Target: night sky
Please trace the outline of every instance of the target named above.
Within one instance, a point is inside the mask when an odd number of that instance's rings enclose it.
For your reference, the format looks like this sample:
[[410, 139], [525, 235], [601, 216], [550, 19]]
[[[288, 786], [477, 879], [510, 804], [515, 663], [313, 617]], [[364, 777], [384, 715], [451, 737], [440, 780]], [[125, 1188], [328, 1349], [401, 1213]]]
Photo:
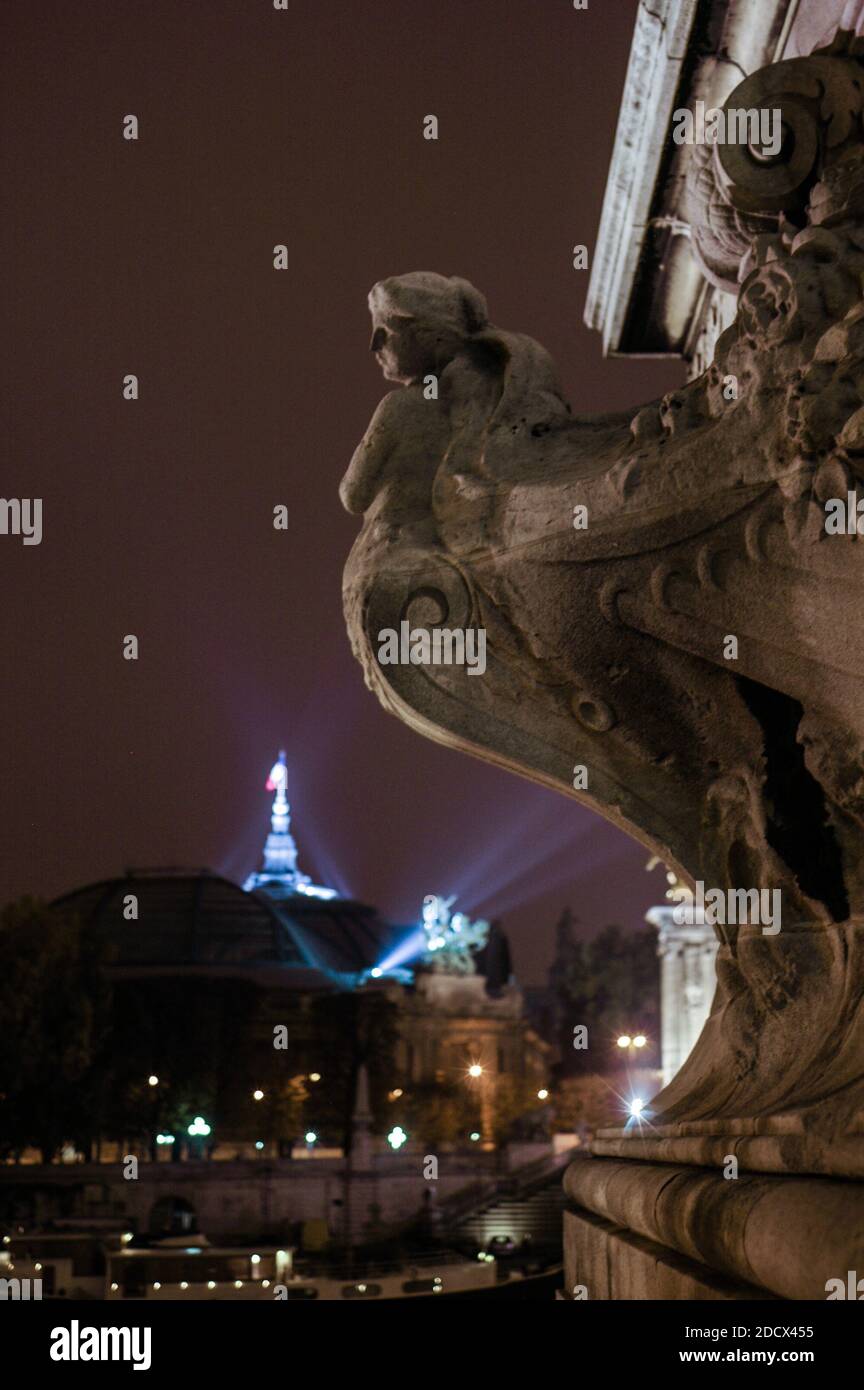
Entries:
[[[493, 323], [537, 338], [556, 359], [574, 412], [635, 407], [683, 381], [681, 363], [602, 360], [600, 338], [581, 324], [589, 274], [572, 270], [573, 243], [594, 245], [636, 11], [636, 0], [592, 0], [584, 13], [567, 0], [291, 0], [283, 13], [268, 0], [8, 0], [0, 9], [2, 167], [3, 496], [43, 498], [42, 545], [0, 535], [3, 771], [0, 813], [0, 902], [27, 892], [49, 897], [134, 865], [206, 865], [240, 880], [257, 862], [268, 825], [267, 772], [280, 745], [287, 748], [294, 829], [304, 870], [403, 921], [414, 920], [425, 892], [459, 892], [463, 911], [503, 914], [522, 982], [543, 979], [557, 913], [569, 901], [588, 932], [612, 920], [635, 926], [666, 885], [645, 872], [646, 851], [574, 802], [422, 739], [380, 709], [351, 655], [341, 610], [341, 571], [358, 526], [340, 507], [337, 485], [385, 387], [368, 349], [367, 291], [377, 279], [419, 268], [467, 277], [486, 294]], [[421, 138], [425, 114], [439, 116], [439, 142]], [[140, 377], [140, 400], [122, 398], [126, 373]], [[122, 139], [123, 116], [140, 119], [138, 142]], [[124, 635], [139, 637], [140, 660], [123, 660]], [[275, 244], [288, 244], [289, 270], [273, 270]], [[289, 507], [288, 531], [273, 530], [273, 506]]]

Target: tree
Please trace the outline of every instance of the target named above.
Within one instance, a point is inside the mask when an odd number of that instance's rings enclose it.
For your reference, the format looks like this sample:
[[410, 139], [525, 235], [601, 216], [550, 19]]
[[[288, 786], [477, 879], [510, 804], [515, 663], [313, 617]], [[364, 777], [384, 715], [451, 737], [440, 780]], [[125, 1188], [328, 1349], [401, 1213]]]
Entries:
[[[648, 929], [626, 932], [618, 925], [605, 926], [594, 938], [585, 942], [559, 937], [558, 953], [550, 975], [554, 996], [554, 1017], [560, 1056], [560, 1076], [606, 1072], [616, 1064], [615, 1041], [620, 1034], [639, 1030], [656, 1045], [659, 1025], [659, 979], [655, 937]], [[587, 1027], [587, 1048], [574, 1048], [574, 1027]]]
[[622, 1114], [620, 1098], [605, 1076], [586, 1073], [562, 1079], [556, 1087], [555, 1100], [555, 1122], [558, 1130], [577, 1134], [584, 1139], [603, 1126], [622, 1124]]
[[345, 993], [325, 995], [314, 1002], [312, 1014], [318, 1039], [318, 1052], [323, 1061], [315, 1068], [323, 1074], [323, 1082], [310, 1088], [305, 1116], [314, 1131], [330, 1135], [346, 1149], [350, 1146], [351, 1120], [355, 1102], [358, 1071], [361, 1064], [366, 1064], [370, 1085], [370, 1101], [377, 1131], [383, 1129], [388, 1118], [387, 1095], [395, 1077], [396, 1006], [381, 993], [354, 991]]
[[[235, 1134], [238, 1116], [251, 1108], [251, 1092], [258, 1083], [252, 1054], [256, 991], [250, 983], [233, 979], [159, 977], [118, 982], [110, 1064], [113, 1090], [112, 1129], [116, 1139], [136, 1137], [146, 1141], [155, 1156], [155, 1138], [160, 1131], [175, 1134], [178, 1145], [186, 1142], [187, 1126], [200, 1114], [210, 1124], [214, 1141], [227, 1130]], [[156, 1085], [149, 1084], [151, 1074], [159, 1079]]]
[[399, 1103], [398, 1112], [394, 1111], [394, 1122], [402, 1122], [408, 1133], [432, 1147], [442, 1144], [465, 1144], [468, 1135], [481, 1127], [481, 1113], [478, 1094], [474, 1088], [465, 1086], [464, 1081], [449, 1081], [412, 1083]]
[[0, 914], [0, 1091], [0, 1146], [5, 1154], [16, 1153], [31, 1145], [39, 1149], [44, 1162], [51, 1161], [64, 1142], [74, 1139], [86, 1149], [98, 1133], [102, 1092], [97, 1069], [111, 1025], [111, 987], [103, 967], [109, 955], [105, 940], [92, 931], [85, 931], [75, 917], [64, 915], [35, 899], [24, 898], [7, 906]]

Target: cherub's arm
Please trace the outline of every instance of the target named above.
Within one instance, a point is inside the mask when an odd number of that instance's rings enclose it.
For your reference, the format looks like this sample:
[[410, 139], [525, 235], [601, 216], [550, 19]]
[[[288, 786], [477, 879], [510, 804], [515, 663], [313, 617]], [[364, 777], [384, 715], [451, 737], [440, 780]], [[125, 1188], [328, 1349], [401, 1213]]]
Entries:
[[382, 472], [398, 438], [398, 433], [394, 428], [394, 417], [398, 412], [397, 399], [404, 393], [395, 391], [385, 396], [380, 402], [340, 484], [339, 492], [344, 508], [353, 514], [363, 514], [369, 508], [377, 493]]

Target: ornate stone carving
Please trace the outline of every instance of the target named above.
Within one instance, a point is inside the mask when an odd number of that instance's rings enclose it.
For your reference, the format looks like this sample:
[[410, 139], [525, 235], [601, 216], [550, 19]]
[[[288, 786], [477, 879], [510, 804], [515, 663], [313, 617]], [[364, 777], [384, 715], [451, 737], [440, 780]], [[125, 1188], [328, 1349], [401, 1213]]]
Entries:
[[[572, 417], [548, 354], [530, 338], [489, 325], [482, 297], [463, 281], [421, 273], [385, 281], [372, 292], [374, 346], [390, 379], [405, 383], [382, 401], [342, 483], [343, 501], [365, 519], [345, 572], [345, 608], [352, 643], [369, 685], [387, 709], [429, 736], [579, 798], [634, 835], [692, 884], [782, 890], [782, 930], [771, 936], [752, 924], [719, 926], [718, 993], [706, 1031], [674, 1082], [654, 1101], [650, 1138], [610, 1131], [594, 1152], [620, 1153], [715, 1162], [716, 1137], [763, 1136], [746, 1151], [760, 1170], [864, 1175], [864, 718], [864, 543], [857, 535], [827, 534], [825, 504], [864, 484], [864, 141], [861, 122], [862, 46], [842, 35], [827, 50], [757, 72], [732, 93], [726, 106], [780, 105], [788, 135], [774, 166], [739, 148], [709, 151], [694, 183], [695, 245], [716, 283], [740, 285], [737, 318], [718, 340], [714, 362], [700, 378], [635, 413]], [[486, 671], [480, 680], [459, 666], [379, 665], [379, 634], [401, 624], [486, 630]], [[587, 768], [587, 787], [573, 781], [579, 766]]]
[[773, 233], [787, 220], [800, 227], [807, 223], [807, 207], [814, 185], [848, 156], [857, 159], [861, 141], [862, 92], [860, 58], [864, 43], [849, 33], [839, 32], [829, 45], [808, 57], [790, 59], [758, 70], [738, 85], [727, 101], [726, 108], [755, 110], [779, 108], [782, 114], [783, 145], [775, 158], [766, 158], [758, 147], [733, 143], [696, 146], [687, 191], [694, 251], [706, 276], [720, 288], [734, 293], [752, 268], [759, 236]]

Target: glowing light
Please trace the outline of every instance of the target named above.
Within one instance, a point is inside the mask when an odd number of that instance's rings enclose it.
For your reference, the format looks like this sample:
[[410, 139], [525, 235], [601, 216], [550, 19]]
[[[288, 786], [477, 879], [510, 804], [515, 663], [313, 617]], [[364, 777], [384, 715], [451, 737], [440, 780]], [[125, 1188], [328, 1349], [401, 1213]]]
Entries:
[[468, 1075], [473, 1078], [479, 1078], [483, 1073], [484, 1069], [479, 1063], [472, 1063], [468, 1069]]
[[336, 890], [312, 884], [309, 878], [297, 868], [297, 848], [290, 830], [290, 806], [287, 796], [287, 782], [288, 778], [285, 751], [281, 750], [265, 784], [267, 790], [275, 793], [271, 811], [271, 832], [265, 844], [263, 868], [261, 872], [249, 874], [243, 886], [247, 892], [265, 888], [274, 881], [282, 883], [293, 893], [301, 893], [313, 898], [331, 899], [337, 896]]
[[154, 1290], [158, 1290], [157, 1291], [161, 1289], [161, 1283], [157, 1281], [158, 1282], [154, 1282], [152, 1286]]
[[381, 977], [383, 973], [380, 967], [374, 967], [370, 972], [371, 977], [376, 979]]
[[645, 1104], [644, 1100], [640, 1098], [635, 1098], [630, 1101], [628, 1108], [632, 1117], [636, 1118], [640, 1118], [643, 1113]]
[[476, 1142], [480, 1140], [480, 1133], [476, 1131], [472, 1131], [469, 1137], [472, 1142]]
[[196, 1116], [192, 1124], [187, 1127], [187, 1131], [190, 1136], [205, 1136], [211, 1134], [211, 1128], [201, 1116]]
[[238, 1279], [234, 1281], [234, 1287], [238, 1289], [242, 1287], [242, 1281]]
[[314, 1083], [321, 1080], [321, 1074], [316, 1072], [309, 1074], [309, 1080]]
[[317, 1141], [318, 1137], [316, 1133], [310, 1130], [305, 1135], [305, 1140], [308, 1145], [314, 1145]]
[[647, 1039], [643, 1034], [638, 1034], [633, 1039], [633, 1046], [637, 1048], [642, 1048], [647, 1044]]
[[180, 1286], [180, 1288], [184, 1290], [188, 1289], [188, 1282], [186, 1281], [181, 1281]]
[[399, 1099], [403, 1094], [403, 1090], [399, 1087], [388, 1092], [388, 1100], [393, 1101]]
[[112, 1292], [113, 1291], [118, 1291], [119, 1285], [116, 1283], [111, 1283], [110, 1287]]
[[287, 785], [287, 768], [285, 760], [285, 754], [281, 752], [279, 758], [272, 768], [265, 784], [265, 788], [269, 793], [279, 789], [284, 791]]
[[40, 1262], [36, 1262], [33, 1268], [37, 1271], [41, 1271], [42, 1269], [42, 1265]]
[[157, 1145], [170, 1145], [175, 1143], [175, 1136], [168, 1134], [163, 1134], [161, 1133], [156, 1135], [156, 1141]]
[[400, 1125], [396, 1125], [387, 1136], [388, 1142], [394, 1150], [398, 1150], [407, 1141], [408, 1137]]
[[384, 959], [380, 960], [375, 968], [383, 975], [399, 967], [405, 966], [409, 961], [417, 959], [426, 949], [426, 935], [422, 929], [410, 928], [404, 937]]
[[216, 1287], [215, 1281], [211, 1280], [207, 1282], [207, 1288], [211, 1290]]
[[260, 1259], [261, 1259], [260, 1255], [256, 1254], [252, 1254], [250, 1258], [251, 1258], [251, 1263], [254, 1265], [260, 1264]]
[[133, 1233], [129, 1232], [124, 1232], [121, 1237], [122, 1243], [127, 1244], [132, 1241], [133, 1237]]
[[159, 1083], [159, 1078], [155, 1074], [151, 1074], [148, 1078], [148, 1084], [152, 1087], [156, 1087]]
[[262, 1281], [262, 1287], [267, 1288], [269, 1288], [270, 1284], [270, 1282], [267, 1278]]
[[542, 1088], [537, 1093], [537, 1098], [542, 1101], [547, 1099], [549, 1095], [548, 1089]]
[[618, 1037], [617, 1042], [617, 1046], [620, 1048], [628, 1048], [631, 1044], [631, 1037], [625, 1034]]
[[331, 899], [338, 896], [337, 890], [324, 887], [318, 885], [308, 884], [298, 881], [295, 885], [297, 892], [302, 893], [310, 897], [322, 899]]
[[253, 1093], [253, 1098], [255, 1101], [259, 1101], [263, 1100], [264, 1096], [264, 1092], [260, 1089], [256, 1089]]
[[256, 1141], [255, 1146], [256, 1150], [260, 1151], [264, 1149], [264, 1145], [263, 1141]]

